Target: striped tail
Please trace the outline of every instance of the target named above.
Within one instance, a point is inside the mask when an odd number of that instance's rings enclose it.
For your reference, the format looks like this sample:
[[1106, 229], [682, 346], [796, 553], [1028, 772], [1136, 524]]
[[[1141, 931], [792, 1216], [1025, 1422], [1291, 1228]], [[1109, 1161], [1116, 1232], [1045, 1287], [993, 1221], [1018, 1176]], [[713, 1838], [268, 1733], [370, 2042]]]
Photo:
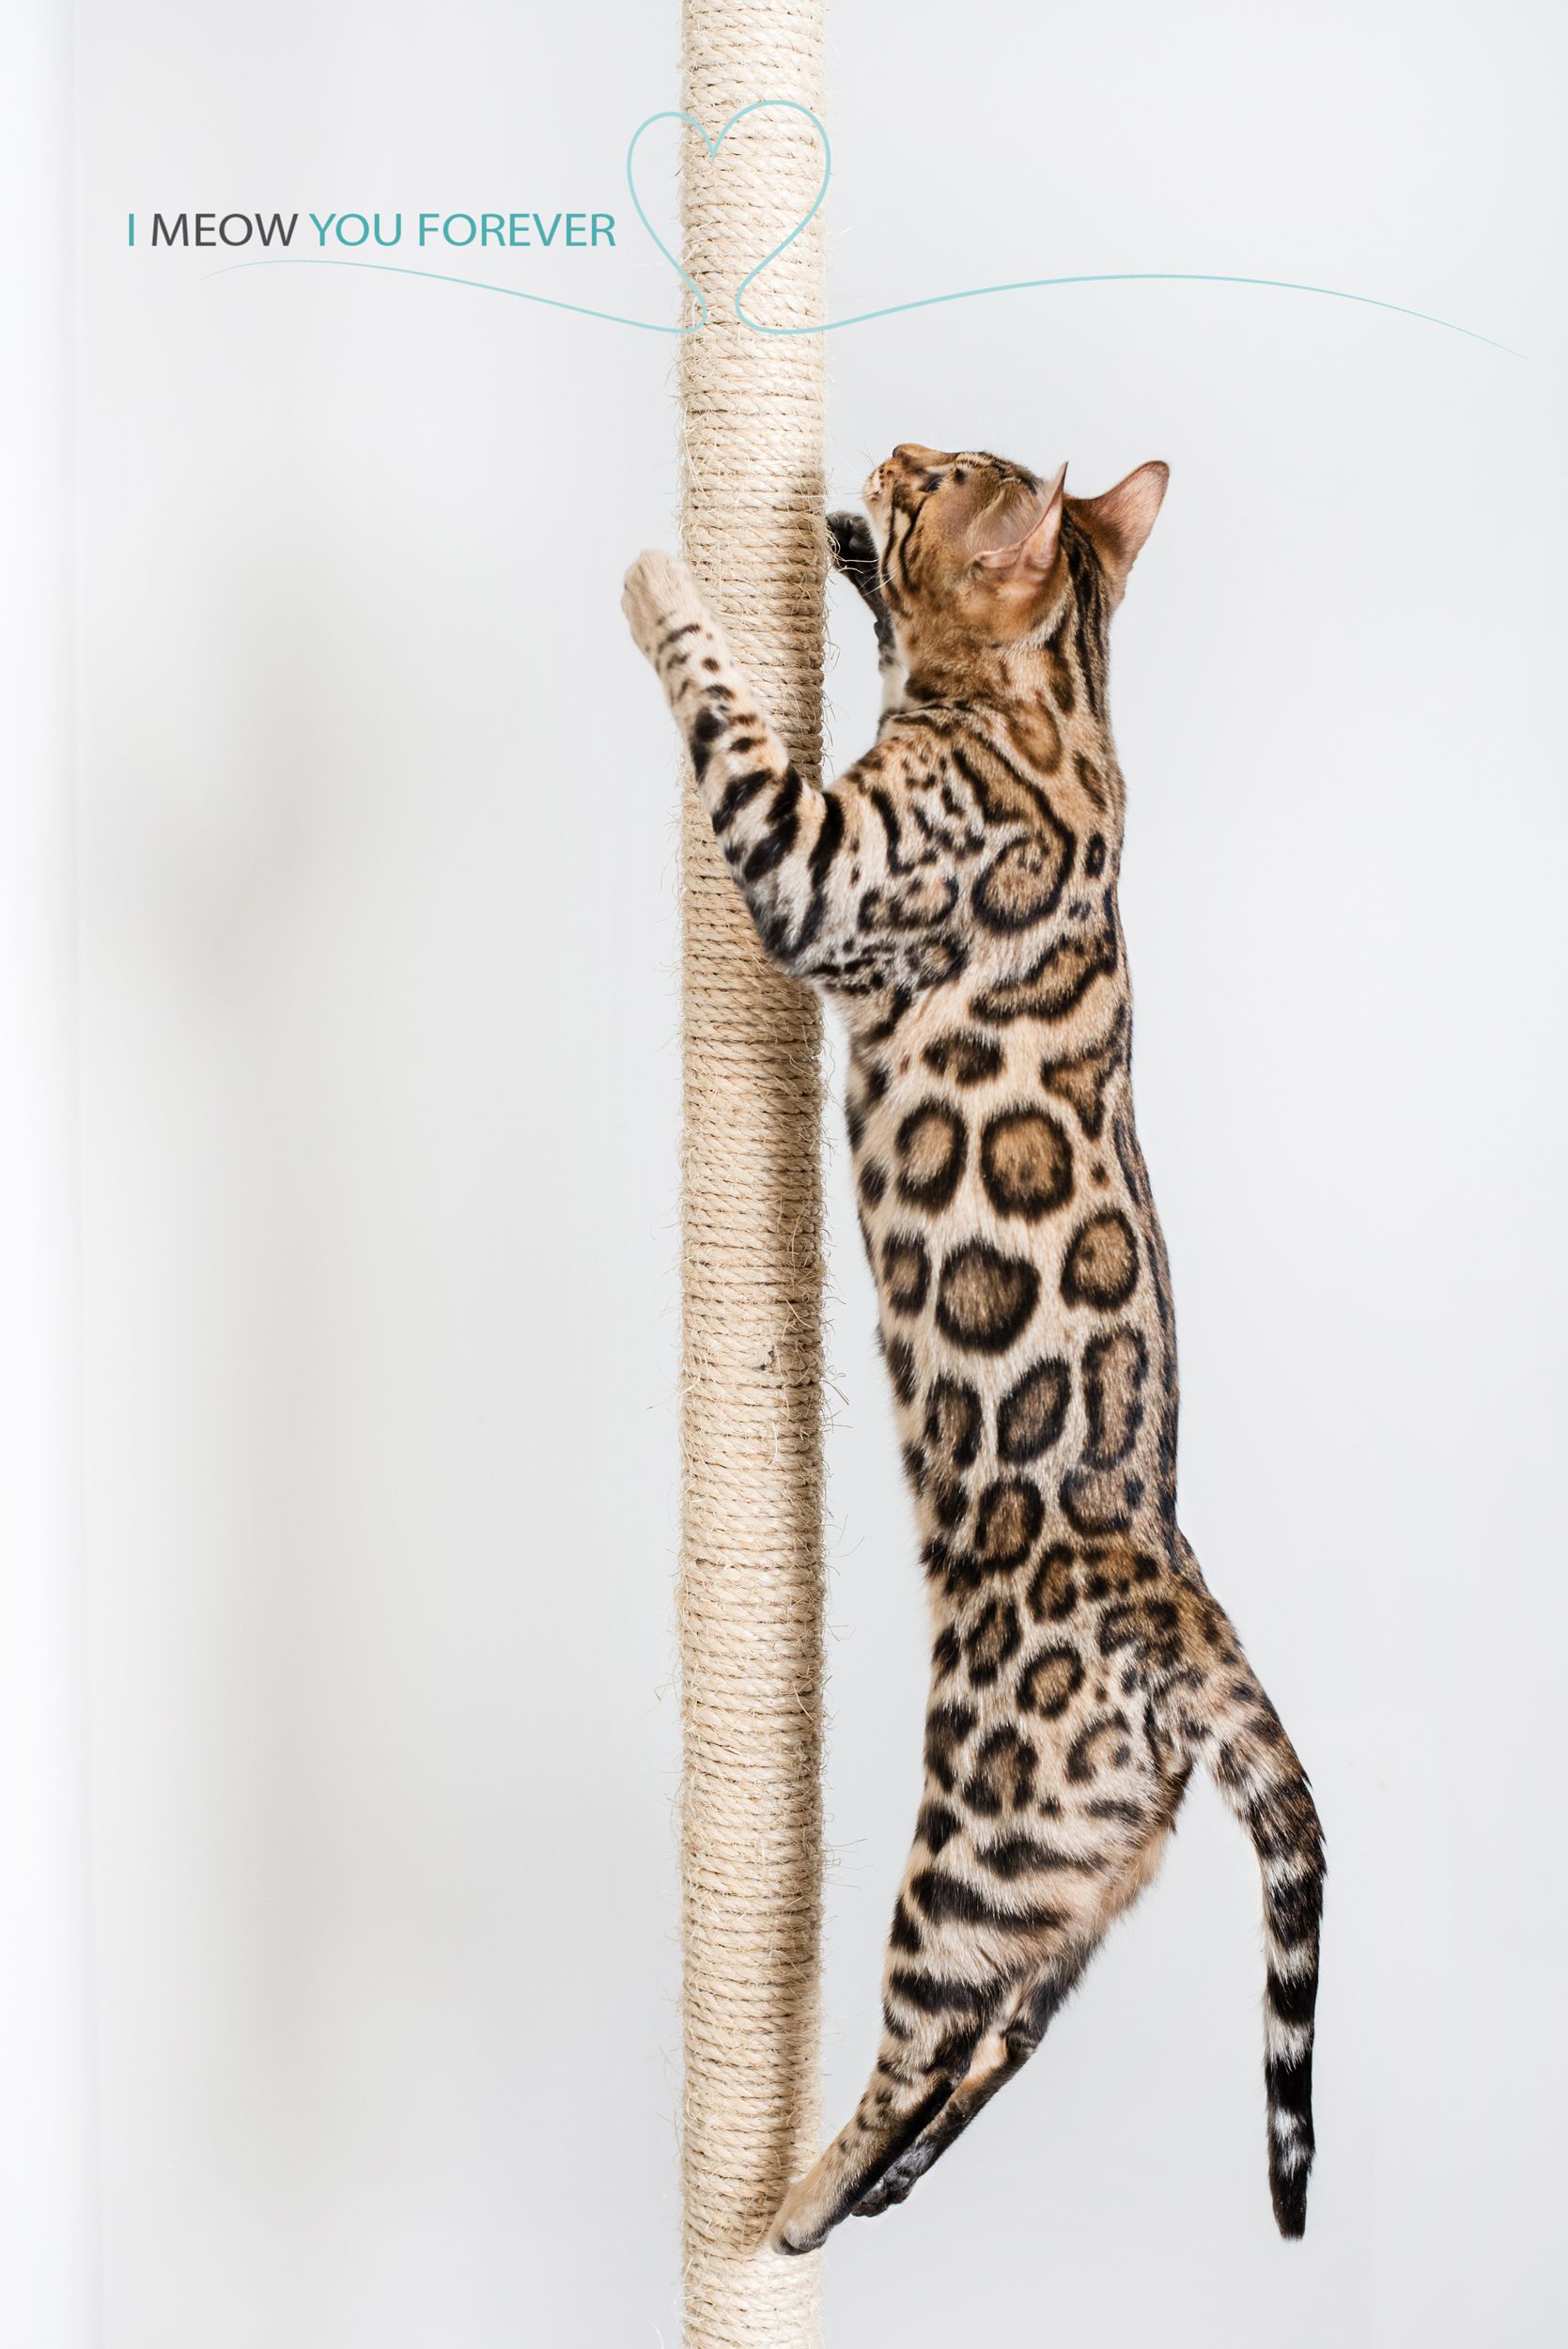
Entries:
[[1198, 1746], [1223, 1797], [1247, 1830], [1257, 1855], [1263, 1878], [1267, 1970], [1265, 2019], [1269, 2173], [1274, 2212], [1281, 2235], [1299, 2238], [1305, 2231], [1307, 2190], [1314, 2152], [1312, 2077], [1325, 1861], [1320, 1823], [1307, 1776], [1273, 1706], [1237, 1647], [1216, 1672], [1197, 1706], [1207, 1733]]

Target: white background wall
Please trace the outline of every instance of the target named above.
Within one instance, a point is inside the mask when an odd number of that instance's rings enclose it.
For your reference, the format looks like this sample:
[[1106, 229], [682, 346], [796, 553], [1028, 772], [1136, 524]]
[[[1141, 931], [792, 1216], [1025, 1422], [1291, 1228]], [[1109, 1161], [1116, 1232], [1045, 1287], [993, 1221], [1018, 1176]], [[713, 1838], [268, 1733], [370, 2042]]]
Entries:
[[81, 1509], [74, 811], [71, 88], [70, 13], [45, 0], [23, 0], [0, 16], [0, 221], [6, 240], [6, 331], [0, 345], [0, 2341], [74, 2349], [92, 2333], [98, 2283], [94, 2200]]
[[[82, 1117], [96, 2033], [107, 2349], [533, 2349], [674, 2341], [677, 2206], [670, 1593], [674, 1519], [674, 744], [616, 587], [640, 546], [673, 540], [675, 422], [663, 339], [442, 287], [314, 270], [203, 278], [197, 257], [127, 249], [123, 215], [155, 209], [611, 209], [615, 255], [516, 257], [509, 281], [669, 317], [664, 266], [632, 237], [619, 160], [635, 124], [676, 99], [675, 5], [85, 0], [78, 39]], [[1263, 2177], [1257, 1894], [1250, 1858], [1200, 1790], [1163, 1876], [1024, 2077], [905, 2212], [836, 2238], [827, 2258], [829, 2339], [1473, 2349], [1548, 2341], [1561, 2324], [1561, 17], [1529, 1], [1090, 8], [841, 2], [832, 14], [832, 294], [841, 312], [1019, 276], [1118, 270], [1230, 272], [1341, 287], [1460, 319], [1525, 360], [1371, 307], [1197, 285], [1100, 286], [964, 304], [833, 339], [831, 464], [840, 493], [901, 437], [1001, 447], [1087, 489], [1156, 454], [1173, 490], [1118, 627], [1118, 733], [1132, 796], [1125, 899], [1138, 992], [1137, 1085], [1182, 1318], [1184, 1520], [1313, 1771], [1332, 1848], [1312, 2231], [1275, 2237]], [[858, 2091], [873, 2036], [879, 1950], [917, 1789], [924, 1612], [837, 1151], [828, 2109]], [[873, 705], [862, 617], [835, 590], [839, 750], [852, 754]]]

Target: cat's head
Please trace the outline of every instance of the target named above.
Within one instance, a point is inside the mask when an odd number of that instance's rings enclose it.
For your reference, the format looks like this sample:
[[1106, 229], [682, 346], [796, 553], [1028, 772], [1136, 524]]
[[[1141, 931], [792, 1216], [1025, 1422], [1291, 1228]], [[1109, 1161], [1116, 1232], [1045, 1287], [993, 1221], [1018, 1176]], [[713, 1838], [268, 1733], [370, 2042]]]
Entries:
[[1089, 597], [1103, 616], [1121, 599], [1128, 573], [1155, 521], [1170, 475], [1162, 461], [1145, 463], [1098, 498], [1069, 497], [1064, 490], [1065, 465], [1048, 483], [1020, 465], [982, 451], [946, 452], [905, 443], [871, 474], [862, 490], [880, 560], [882, 591], [907, 660], [915, 668], [926, 658], [1012, 644], [1052, 630], [1066, 602]]

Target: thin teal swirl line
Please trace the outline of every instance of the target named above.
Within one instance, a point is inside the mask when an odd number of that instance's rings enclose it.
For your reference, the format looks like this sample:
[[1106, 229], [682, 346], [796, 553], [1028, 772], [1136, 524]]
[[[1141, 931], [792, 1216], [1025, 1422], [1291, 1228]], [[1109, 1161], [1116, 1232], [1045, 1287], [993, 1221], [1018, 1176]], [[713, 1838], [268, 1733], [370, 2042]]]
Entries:
[[692, 322], [670, 324], [628, 317], [506, 286], [405, 265], [324, 257], [281, 257], [238, 262], [206, 273], [208, 278], [260, 268], [326, 267], [395, 274], [493, 293], [635, 330], [680, 337], [702, 331], [710, 317], [705, 296], [650, 222], [637, 191], [633, 163], [640, 139], [656, 123], [675, 119], [698, 133], [711, 161], [733, 128], [748, 116], [767, 109], [794, 111], [810, 122], [823, 150], [823, 170], [815, 196], [796, 225], [746, 275], [733, 296], [734, 315], [753, 334], [775, 337], [824, 334], [932, 307], [1030, 290], [1131, 283], [1202, 284], [1288, 291], [1372, 307], [1450, 332], [1522, 361], [1526, 354], [1498, 339], [1433, 314], [1378, 298], [1303, 282], [1240, 274], [1189, 272], [1123, 272], [1064, 274], [952, 290], [806, 325], [769, 326], [747, 315], [742, 300], [753, 282], [803, 233], [824, 202], [831, 174], [831, 149], [826, 128], [811, 109], [796, 101], [762, 98], [736, 111], [712, 139], [699, 121], [682, 110], [663, 110], [645, 118], [632, 133], [624, 163], [629, 193], [643, 228], [693, 298], [699, 314]]
[[1527, 355], [1513, 347], [1460, 324], [1403, 305], [1360, 294], [1297, 282], [1250, 276], [1183, 272], [1125, 272], [1055, 276], [958, 290], [890, 305], [807, 327], [768, 327], [746, 318], [743, 322], [759, 334], [776, 335], [830, 333], [913, 311], [948, 303], [1026, 290], [1087, 285], [1138, 283], [1198, 283], [1287, 290], [1374, 307], [1444, 329], [1520, 359]]
[[233, 263], [205, 273], [203, 281], [241, 271], [266, 268], [327, 267], [406, 276], [490, 292], [640, 331], [679, 337], [700, 332], [709, 316], [705, 297], [652, 225], [641, 202], [635, 183], [632, 160], [644, 132], [660, 121], [677, 120], [694, 131], [703, 140], [710, 161], [737, 122], [760, 110], [783, 108], [803, 115], [815, 127], [825, 152], [821, 181], [810, 209], [743, 280], [735, 296], [736, 314], [753, 332], [814, 332], [817, 329], [767, 329], [746, 317], [739, 303], [747, 288], [803, 231], [823, 203], [831, 176], [831, 149], [825, 129], [812, 111], [794, 101], [762, 99], [738, 109], [711, 140], [701, 123], [681, 110], [666, 110], [649, 117], [636, 129], [628, 147], [625, 168], [629, 192], [644, 231], [695, 299], [699, 317], [690, 324], [638, 319], [502, 285], [411, 266], [335, 257], [272, 257]]
[[[762, 100], [737, 112], [712, 143], [688, 115], [677, 117], [704, 135], [711, 158], [734, 123], [763, 106], [780, 106], [800, 113], [812, 124], [823, 148], [823, 175], [816, 195], [794, 230], [747, 275], [734, 296], [735, 316], [753, 333], [778, 337], [833, 333], [879, 319], [948, 303], [1029, 290], [1094, 284], [1149, 283], [1203, 283], [1294, 291], [1375, 307], [1452, 332], [1519, 359], [1525, 354], [1500, 341], [1452, 321], [1382, 299], [1309, 284], [1247, 275], [1182, 272], [1128, 272], [1073, 274], [1003, 283], [917, 299], [806, 326], [768, 326], [746, 315], [741, 299], [754, 280], [807, 226], [825, 199], [831, 169], [831, 150], [826, 128], [813, 111], [797, 101]], [[627, 157], [628, 184], [641, 218], [653, 235], [638, 199], [632, 177], [632, 158], [644, 123], [634, 136]], [[683, 270], [678, 272], [701, 303], [702, 297]], [[660, 248], [673, 260], [662, 241], [654, 236]]]
[[401, 275], [492, 293], [645, 332], [676, 336], [695, 329], [627, 317], [502, 285], [403, 265], [335, 257], [301, 256], [240, 261], [205, 273], [200, 283], [244, 270], [316, 268], [346, 269]]

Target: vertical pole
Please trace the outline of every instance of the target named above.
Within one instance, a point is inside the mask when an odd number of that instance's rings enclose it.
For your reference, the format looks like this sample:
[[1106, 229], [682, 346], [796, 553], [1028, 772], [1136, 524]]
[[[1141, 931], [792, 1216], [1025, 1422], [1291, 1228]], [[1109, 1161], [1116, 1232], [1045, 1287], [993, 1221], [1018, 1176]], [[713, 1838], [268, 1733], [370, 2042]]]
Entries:
[[[819, 1017], [814, 999], [768, 967], [693, 792], [687, 791], [683, 844], [683, 1526], [679, 1600], [684, 1748], [683, 1824], [685, 2310], [688, 2349], [811, 2349], [818, 2338], [816, 2258], [786, 2259], [755, 2248], [790, 2181], [817, 2152], [818, 1979], [821, 1866], [822, 1513]], [[683, 344], [684, 553], [806, 780], [820, 772], [824, 578], [822, 339], [756, 335], [735, 318], [735, 288], [811, 206], [823, 161], [810, 123], [777, 108], [746, 117], [710, 158], [695, 133], [684, 132], [684, 264], [707, 299], [708, 323]], [[714, 138], [737, 109], [765, 97], [822, 108], [822, 0], [683, 0], [683, 106]], [[819, 218], [753, 288], [747, 306], [771, 323], [811, 324], [824, 316]]]

